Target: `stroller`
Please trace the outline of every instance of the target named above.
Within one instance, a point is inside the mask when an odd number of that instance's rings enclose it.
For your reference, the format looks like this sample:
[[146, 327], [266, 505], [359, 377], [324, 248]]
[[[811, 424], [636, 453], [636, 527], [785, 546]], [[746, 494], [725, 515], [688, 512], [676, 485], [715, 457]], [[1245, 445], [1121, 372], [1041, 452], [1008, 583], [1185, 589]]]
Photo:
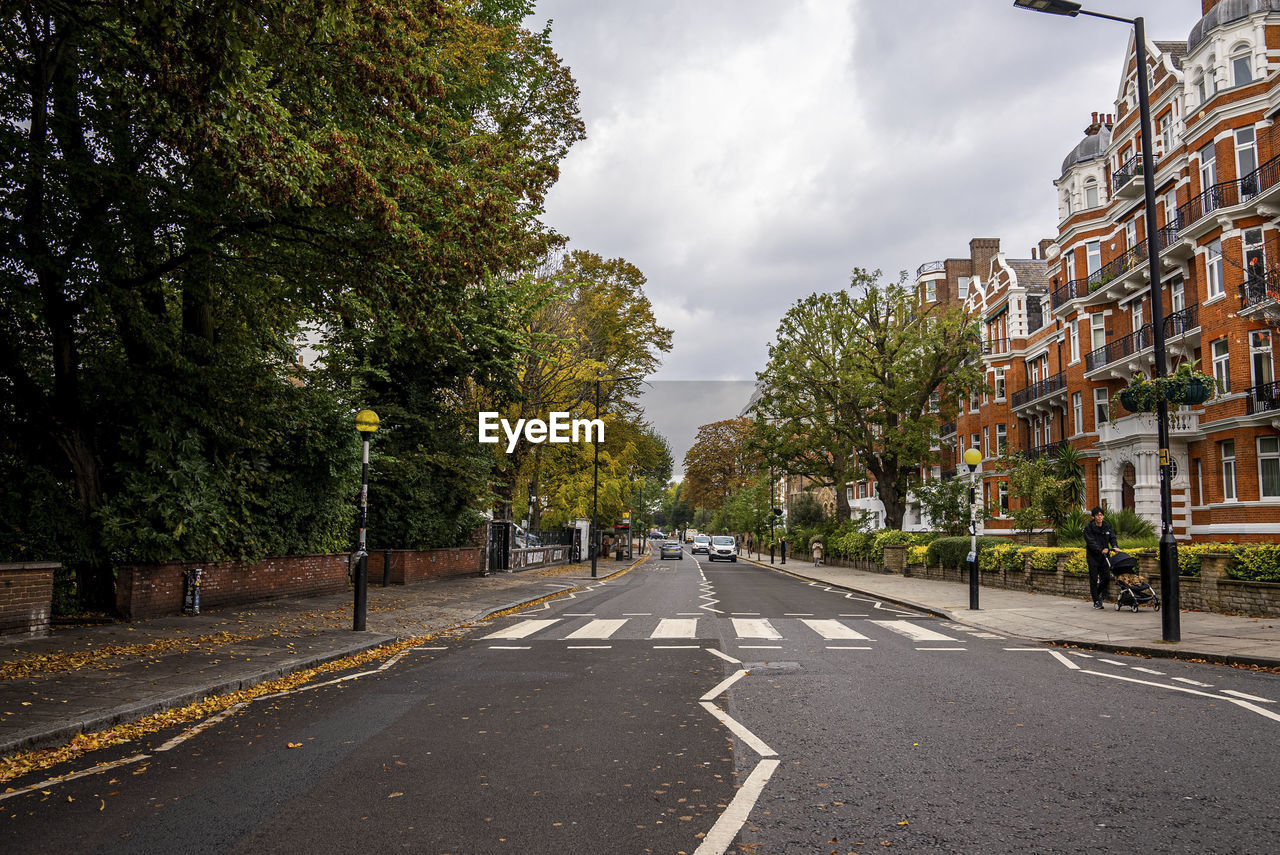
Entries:
[[1155, 611], [1159, 611], [1161, 604], [1160, 598], [1155, 592], [1146, 578], [1137, 572], [1137, 560], [1132, 556], [1122, 552], [1116, 552], [1107, 557], [1110, 571], [1120, 589], [1117, 598], [1116, 607], [1117, 611], [1126, 606], [1130, 606], [1133, 612], [1137, 612], [1140, 605], [1151, 603]]

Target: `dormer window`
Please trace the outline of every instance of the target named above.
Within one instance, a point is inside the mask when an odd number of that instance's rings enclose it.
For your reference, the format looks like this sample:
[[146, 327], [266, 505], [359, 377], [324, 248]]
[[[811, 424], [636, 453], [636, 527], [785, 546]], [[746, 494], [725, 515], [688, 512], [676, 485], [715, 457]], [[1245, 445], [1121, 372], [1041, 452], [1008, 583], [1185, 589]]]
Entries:
[[1093, 178], [1088, 178], [1084, 184], [1084, 203], [1086, 208], [1095, 208], [1100, 204], [1098, 182]]
[[1232, 80], [1234, 86], [1241, 86], [1252, 82], [1252, 54], [1249, 46], [1241, 46], [1233, 53], [1231, 58]]

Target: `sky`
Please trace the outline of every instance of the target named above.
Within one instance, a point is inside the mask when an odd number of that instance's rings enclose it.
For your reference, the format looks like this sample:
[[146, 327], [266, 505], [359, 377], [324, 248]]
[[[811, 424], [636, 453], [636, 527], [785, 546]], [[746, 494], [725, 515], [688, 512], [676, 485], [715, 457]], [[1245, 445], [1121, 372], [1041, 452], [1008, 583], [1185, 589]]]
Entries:
[[[887, 280], [930, 260], [966, 256], [972, 237], [999, 237], [1009, 258], [1027, 258], [1041, 238], [1056, 237], [1057, 203], [1052, 183], [1094, 112], [1113, 112], [1131, 28], [1118, 22], [1037, 14], [1013, 7], [1012, 0], [540, 0], [525, 24], [533, 30], [552, 20], [552, 44], [578, 82], [587, 138], [572, 149], [548, 198], [544, 221], [577, 248], [628, 260], [643, 271], [659, 323], [674, 330], [674, 344], [644, 401], [649, 417], [674, 447], [677, 469], [698, 425], [739, 414], [780, 319], [792, 304], [811, 293], [844, 288], [854, 267], [881, 270]], [[1151, 41], [1184, 41], [1201, 14], [1200, 0], [1094, 0], [1085, 8], [1122, 17], [1144, 16]]]

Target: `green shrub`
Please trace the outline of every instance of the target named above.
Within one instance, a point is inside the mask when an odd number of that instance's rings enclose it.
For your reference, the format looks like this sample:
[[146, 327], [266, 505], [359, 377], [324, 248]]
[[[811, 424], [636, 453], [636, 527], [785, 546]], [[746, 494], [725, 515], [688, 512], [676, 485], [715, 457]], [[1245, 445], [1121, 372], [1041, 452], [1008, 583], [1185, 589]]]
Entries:
[[928, 544], [918, 544], [907, 547], [907, 564], [924, 564], [927, 562]]
[[[960, 568], [965, 566], [971, 542], [971, 537], [937, 537], [929, 542], [927, 550], [927, 565]], [[994, 537], [979, 537], [976, 542], [980, 560], [984, 549], [1009, 543], [1006, 539]]]
[[1105, 514], [1105, 519], [1116, 533], [1117, 541], [1121, 538], [1146, 539], [1155, 538], [1155, 529], [1151, 523], [1129, 509], [1123, 509], [1119, 511], [1110, 511]]
[[1229, 578], [1247, 581], [1280, 582], [1280, 545], [1272, 544], [1257, 544], [1259, 545], [1237, 546], [1232, 549], [1234, 560], [1226, 572]]

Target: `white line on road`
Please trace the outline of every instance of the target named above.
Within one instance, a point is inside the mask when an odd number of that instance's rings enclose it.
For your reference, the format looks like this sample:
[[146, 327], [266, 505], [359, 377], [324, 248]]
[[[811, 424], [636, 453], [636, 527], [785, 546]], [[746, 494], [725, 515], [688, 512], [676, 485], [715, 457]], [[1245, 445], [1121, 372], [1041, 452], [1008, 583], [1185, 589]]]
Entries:
[[695, 638], [697, 631], [697, 618], [692, 619], [661, 619], [650, 637], [655, 639], [660, 638]]
[[1172, 680], [1204, 688], [1209, 688], [1213, 686], [1213, 684], [1208, 684], [1187, 678], [1175, 677]]
[[739, 645], [739, 649], [782, 649], [782, 645]]
[[626, 619], [596, 619], [566, 636], [566, 640], [581, 639], [605, 639], [609, 638], [626, 623]]
[[735, 795], [725, 812], [721, 815], [695, 851], [694, 855], [722, 855], [730, 846], [748, 817], [765, 785], [779, 764], [778, 759], [765, 759], [760, 762]]
[[107, 771], [111, 769], [148, 759], [152, 756], [148, 754], [139, 754], [133, 756], [95, 766], [80, 772], [62, 775], [10, 792], [0, 793], [0, 801], [50, 787], [59, 784], [83, 777]]
[[623, 617], [638, 616], [651, 616], [652, 613], [623, 613]]
[[714, 704], [709, 702], [703, 701], [701, 705], [737, 736], [751, 747], [758, 754], [764, 757], [775, 757], [776, 753], [770, 747], [735, 720]]
[[1233, 690], [1228, 689], [1226, 690], [1221, 690], [1223, 693], [1247, 700], [1265, 703], [1276, 703], [1272, 700], [1260, 697]]
[[1276, 721], [1280, 721], [1280, 714], [1264, 709], [1244, 700], [1182, 687], [1158, 683], [1106, 672], [1081, 671], [1085, 674], [1090, 674], [1123, 681], [1132, 682], [1210, 698], [1218, 700], [1224, 700]]
[[719, 684], [705, 694], [701, 699], [703, 701], [712, 701], [719, 695], [748, 673], [746, 670], [741, 669], [726, 678]]
[[485, 636], [481, 640], [524, 638], [550, 626], [558, 621], [558, 619], [529, 619]]
[[508, 646], [492, 645], [487, 648], [493, 650], [528, 650], [532, 647], [524, 646]]
[[875, 620], [870, 622], [886, 628], [894, 632], [905, 636], [914, 641], [936, 641], [957, 642], [961, 640], [943, 634], [919, 625], [904, 620], [890, 621]]
[[789, 617], [810, 617], [814, 616], [814, 613], [785, 613], [784, 616]]
[[736, 634], [739, 638], [781, 639], [782, 637], [767, 619], [759, 619], [731, 618]]
[[959, 648], [929, 647], [916, 647], [916, 651], [967, 651], [967, 648]]
[[652, 649], [661, 649], [665, 650], [676, 649], [699, 649], [699, 645], [654, 645]]
[[1164, 676], [1165, 672], [1160, 671], [1143, 667], [1132, 666], [1132, 670], [1153, 675]]
[[869, 615], [865, 614], [840, 614], [839, 617], [858, 617], [862, 618], [869, 617]]
[[705, 648], [712, 654], [734, 664], [741, 664], [741, 661], [715, 648]]
[[870, 638], [835, 620], [802, 620], [801, 622], [813, 630], [826, 640], [870, 640]]
[[824, 648], [830, 650], [870, 650], [874, 648], [868, 646], [833, 646], [829, 645]]
[[743, 613], [739, 613], [731, 613], [732, 615], [751, 616], [758, 616], [761, 614], [757, 612]]
[[1073, 670], [1080, 670], [1080, 666], [1060, 652], [1051, 650], [1050, 653], [1067, 667]]
[[1112, 665], [1124, 667], [1128, 667], [1128, 663], [1123, 662], [1114, 660], [1104, 659], [1099, 657], [1097, 660], [1098, 662], [1107, 664]]
[[612, 649], [612, 645], [567, 645], [566, 649], [588, 650], [597, 649]]
[[450, 649], [447, 647], [440, 646], [442, 647], [415, 647], [410, 649], [416, 651], [437, 651]]

